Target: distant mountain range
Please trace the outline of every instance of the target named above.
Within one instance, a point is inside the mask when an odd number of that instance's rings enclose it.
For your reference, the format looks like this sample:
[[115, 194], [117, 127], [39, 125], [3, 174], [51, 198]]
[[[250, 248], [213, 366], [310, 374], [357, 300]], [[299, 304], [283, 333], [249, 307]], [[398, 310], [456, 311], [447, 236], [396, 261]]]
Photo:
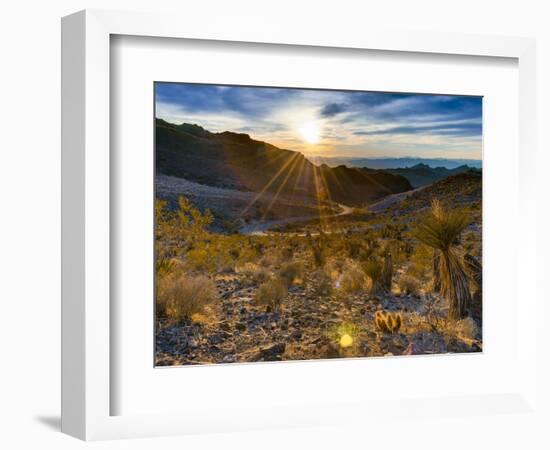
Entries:
[[157, 118], [155, 139], [156, 147], [156, 170], [158, 174], [175, 176], [206, 185], [281, 196], [312, 201], [319, 198], [349, 205], [361, 205], [369, 203], [391, 194], [403, 192], [412, 189], [411, 183], [404, 176], [377, 169], [356, 167], [349, 167], [341, 164], [331, 168], [328, 164], [315, 165], [300, 153], [278, 148], [268, 143], [252, 139], [249, 135], [230, 132], [212, 133], [197, 125], [185, 124], [176, 125]]
[[332, 167], [344, 164], [345, 165], [355, 167], [368, 167], [374, 169], [386, 169], [409, 168], [420, 164], [428, 166], [432, 168], [438, 168], [442, 167], [448, 169], [455, 169], [461, 166], [466, 166], [479, 169], [481, 168], [481, 160], [471, 159], [422, 158], [412, 157], [386, 158], [369, 158], [347, 157], [322, 157], [316, 156], [308, 158], [313, 162], [317, 164], [324, 163]]
[[431, 167], [425, 164], [421, 163], [411, 167], [392, 169], [387, 169], [387, 172], [397, 175], [401, 175], [408, 179], [412, 186], [415, 188], [431, 184], [455, 174], [473, 171], [480, 173], [481, 169], [473, 168], [467, 165], [462, 165], [452, 169], [450, 169], [443, 167]]

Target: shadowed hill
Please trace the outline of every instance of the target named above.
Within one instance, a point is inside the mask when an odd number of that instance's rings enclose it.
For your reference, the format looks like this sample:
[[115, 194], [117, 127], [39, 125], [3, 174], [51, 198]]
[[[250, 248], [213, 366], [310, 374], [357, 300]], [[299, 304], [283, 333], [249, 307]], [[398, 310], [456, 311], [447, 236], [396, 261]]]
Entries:
[[400, 175], [392, 174], [386, 171], [342, 166], [332, 168], [326, 165], [317, 166], [313, 164], [300, 153], [278, 148], [268, 143], [252, 139], [249, 135], [230, 132], [212, 133], [197, 125], [187, 124], [175, 125], [158, 118], [156, 124], [156, 169], [157, 173], [183, 178], [206, 185], [254, 192], [275, 194], [291, 198], [302, 198], [330, 200], [345, 204], [358, 205], [366, 204], [391, 194], [403, 192], [413, 188], [407, 179]]

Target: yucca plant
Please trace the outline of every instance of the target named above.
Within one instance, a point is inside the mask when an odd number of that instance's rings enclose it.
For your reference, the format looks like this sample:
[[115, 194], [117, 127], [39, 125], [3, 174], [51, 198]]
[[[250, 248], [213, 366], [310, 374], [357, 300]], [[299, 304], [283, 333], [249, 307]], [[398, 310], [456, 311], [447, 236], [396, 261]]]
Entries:
[[388, 291], [385, 288], [383, 277], [383, 265], [379, 261], [375, 260], [370, 260], [365, 263], [363, 267], [366, 274], [371, 280], [370, 294], [374, 296], [383, 295]]
[[449, 303], [449, 318], [458, 319], [465, 317], [469, 310], [471, 302], [468, 274], [464, 262], [457, 249], [455, 244], [461, 233], [469, 223], [469, 218], [466, 212], [459, 209], [446, 211], [436, 199], [432, 204], [430, 211], [419, 223], [413, 233], [415, 237], [423, 243], [435, 249], [439, 255], [439, 277], [441, 294]]
[[434, 249], [433, 257], [432, 259], [433, 281], [433, 288], [434, 292], [438, 292], [441, 290], [440, 269], [440, 252], [436, 249]]

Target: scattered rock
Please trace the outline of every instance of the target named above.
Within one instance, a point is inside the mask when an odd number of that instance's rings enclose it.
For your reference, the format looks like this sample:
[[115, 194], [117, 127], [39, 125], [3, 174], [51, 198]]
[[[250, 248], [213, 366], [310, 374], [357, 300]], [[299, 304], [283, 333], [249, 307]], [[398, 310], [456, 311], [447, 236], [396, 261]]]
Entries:
[[326, 358], [330, 359], [334, 358], [338, 358], [340, 357], [340, 353], [339, 348], [336, 344], [332, 343], [328, 343], [321, 347], [320, 352], [321, 358]]
[[276, 343], [276, 344], [260, 349], [256, 352], [249, 356], [246, 360], [250, 362], [261, 361], [280, 361], [283, 353], [285, 352], [286, 347], [285, 343]]
[[294, 340], [300, 340], [303, 334], [300, 330], [295, 330], [290, 334], [290, 338]]

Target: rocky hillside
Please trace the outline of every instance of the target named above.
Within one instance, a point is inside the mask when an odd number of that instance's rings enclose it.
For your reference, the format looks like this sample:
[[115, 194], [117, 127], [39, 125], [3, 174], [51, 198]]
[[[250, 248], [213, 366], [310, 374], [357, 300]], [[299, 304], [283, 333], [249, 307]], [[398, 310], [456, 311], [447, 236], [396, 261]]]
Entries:
[[450, 208], [464, 207], [481, 212], [482, 196], [482, 173], [478, 170], [470, 170], [470, 171], [450, 176], [433, 184], [416, 190], [409, 195], [405, 197], [403, 201], [394, 204], [387, 210], [400, 215], [413, 213], [421, 211], [430, 207], [431, 202], [435, 199], [439, 200], [445, 207]]
[[229, 132], [212, 133], [197, 125], [187, 124], [175, 125], [158, 118], [156, 124], [156, 166], [157, 174], [171, 175], [206, 185], [243, 191], [274, 193], [288, 197], [317, 199], [318, 195], [323, 199], [351, 205], [365, 205], [388, 195], [406, 191], [413, 188], [405, 177], [380, 170], [361, 168], [351, 168], [344, 165], [332, 168], [326, 165], [317, 166], [313, 164], [300, 153], [278, 148], [268, 143], [252, 139], [249, 135]]

